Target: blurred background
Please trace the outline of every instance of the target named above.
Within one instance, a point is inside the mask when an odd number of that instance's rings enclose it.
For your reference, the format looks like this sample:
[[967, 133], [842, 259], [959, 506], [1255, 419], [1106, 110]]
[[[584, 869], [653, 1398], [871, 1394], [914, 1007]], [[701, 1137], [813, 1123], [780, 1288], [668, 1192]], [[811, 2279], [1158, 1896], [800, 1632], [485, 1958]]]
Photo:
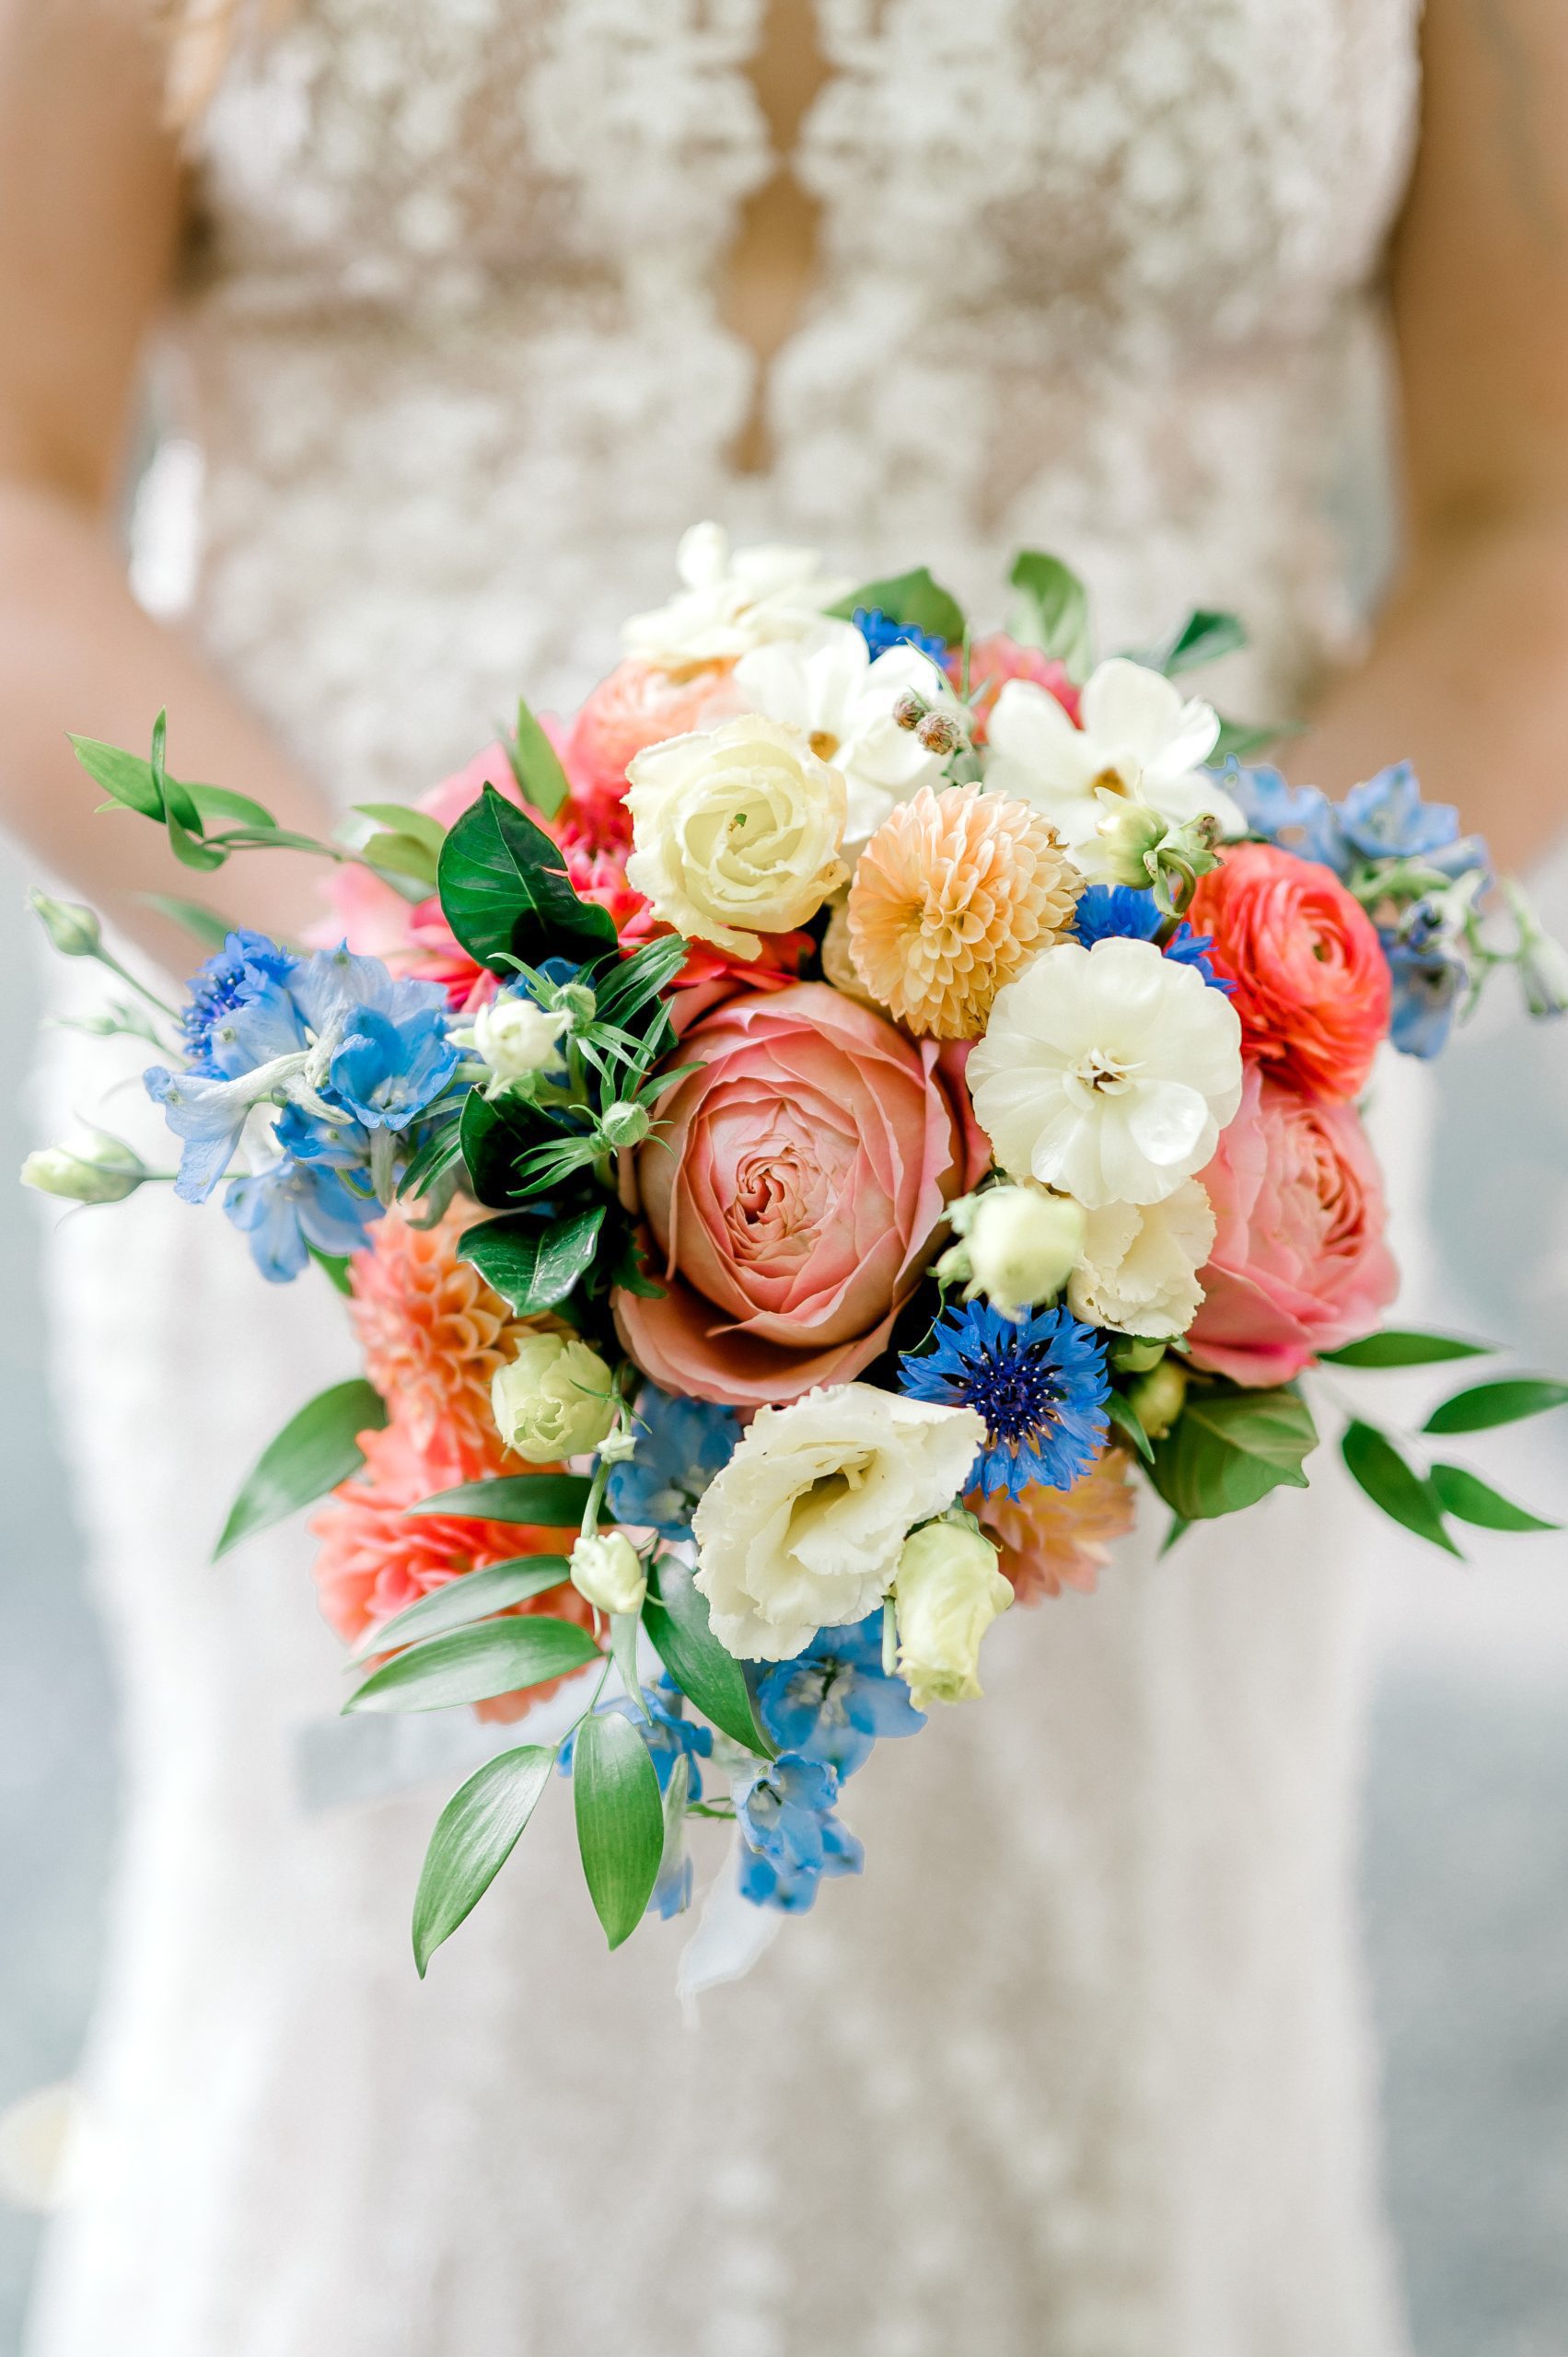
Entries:
[[[1368, 1511], [1365, 1565], [1376, 1668], [1363, 1877], [1373, 1999], [1384, 2054], [1387, 2177], [1419, 2357], [1560, 2357], [1568, 2345], [1568, 1534], [1477, 1545], [1462, 1566], [1400, 1537]], [[14, 913], [0, 928], [0, 1492], [6, 1502], [0, 1727], [0, 2109], [73, 2073], [93, 1997], [113, 1837], [116, 1774], [113, 1702], [41, 1374], [42, 1338], [35, 1264], [38, 1217], [60, 1216], [7, 1184], [31, 1133], [26, 1091], [41, 1008], [30, 927]], [[1402, 1313], [1506, 1341], [1539, 1372], [1568, 1373], [1568, 1024], [1527, 1034], [1507, 987], [1443, 1062], [1432, 1158], [1436, 1257], [1411, 1273]], [[15, 2357], [41, 2222], [32, 2208], [49, 2107], [33, 2106], [0, 2123], [0, 2352]], [[1568, 1520], [1568, 1412], [1482, 1439], [1475, 1461], [1522, 1503]], [[1568, 854], [1543, 881], [1542, 910], [1568, 938]], [[27, 877], [0, 849], [0, 910], [18, 911]], [[1396, 1395], [1416, 1408], [1441, 1383]], [[1388, 1378], [1366, 1397], [1389, 1409]]]

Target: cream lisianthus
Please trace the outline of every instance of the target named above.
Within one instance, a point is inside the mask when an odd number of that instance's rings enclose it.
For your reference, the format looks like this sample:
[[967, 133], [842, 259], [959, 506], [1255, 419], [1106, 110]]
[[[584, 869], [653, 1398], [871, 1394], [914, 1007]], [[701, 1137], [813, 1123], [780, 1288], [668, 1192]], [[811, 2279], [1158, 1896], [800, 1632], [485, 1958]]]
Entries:
[[773, 642], [745, 656], [736, 667], [735, 682], [749, 707], [800, 730], [819, 756], [840, 770], [845, 777], [849, 799], [844, 842], [852, 849], [863, 846], [896, 805], [939, 774], [945, 756], [926, 749], [912, 730], [900, 726], [892, 714], [900, 696], [913, 693], [930, 709], [947, 711], [962, 726], [965, 716], [946, 679], [927, 656], [910, 645], [896, 645], [873, 659], [861, 631], [848, 623], [828, 619], [796, 642]]
[[776, 1660], [794, 1657], [820, 1627], [854, 1623], [877, 1608], [892, 1585], [904, 1540], [912, 1526], [947, 1507], [964, 1486], [986, 1432], [976, 1411], [915, 1400], [858, 1382], [817, 1389], [784, 1408], [762, 1407], [696, 1508], [692, 1527], [698, 1549], [696, 1585], [707, 1598], [714, 1635], [737, 1657]]
[[1204, 1189], [1198, 1178], [1189, 1178], [1159, 1203], [1110, 1203], [1087, 1213], [1083, 1251], [1068, 1285], [1068, 1303], [1074, 1316], [1094, 1326], [1164, 1341], [1186, 1333], [1204, 1298], [1198, 1272], [1206, 1264], [1214, 1245], [1217, 1225]]
[[506, 993], [477, 1010], [470, 1031], [474, 1052], [489, 1069], [494, 1083], [503, 1086], [564, 1069], [562, 1036], [570, 1029], [572, 1017], [568, 1008], [547, 1009], [524, 994]]
[[492, 1411], [502, 1439], [517, 1456], [534, 1463], [552, 1463], [595, 1449], [607, 1436], [617, 1420], [618, 1410], [610, 1366], [588, 1344], [551, 1332], [526, 1333], [512, 1358], [498, 1369], [492, 1383]]
[[761, 715], [747, 714], [705, 732], [679, 737], [636, 754], [627, 770], [634, 848], [626, 866], [628, 880], [671, 926], [747, 958], [759, 955], [759, 933], [786, 932], [807, 922], [847, 876], [841, 854], [847, 792], [842, 772], [817, 756], [798, 731]]
[[998, 1569], [998, 1548], [968, 1522], [932, 1521], [910, 1536], [900, 1556], [895, 1586], [899, 1671], [910, 1686], [912, 1701], [918, 1710], [980, 1697], [978, 1659], [981, 1641], [992, 1621], [1014, 1602], [1014, 1588]]
[[581, 1535], [574, 1545], [569, 1562], [572, 1585], [598, 1610], [616, 1617], [640, 1612], [646, 1592], [646, 1573], [642, 1560], [631, 1540], [620, 1530]]
[[824, 575], [816, 550], [770, 543], [731, 552], [727, 534], [714, 522], [693, 525], [682, 537], [676, 560], [681, 589], [665, 607], [632, 618], [623, 628], [626, 653], [659, 668], [677, 670], [735, 658], [763, 644], [804, 636], [853, 586], [849, 579]]
[[1082, 691], [1082, 727], [1075, 727], [1055, 697], [1033, 682], [1015, 679], [1004, 686], [989, 722], [986, 787], [1034, 804], [1051, 819], [1086, 875], [1109, 875], [1098, 830], [1120, 801], [1144, 807], [1172, 827], [1212, 814], [1226, 835], [1246, 833], [1246, 819], [1224, 787], [1201, 769], [1216, 744], [1221, 724], [1212, 706], [1200, 700], [1186, 700], [1164, 675], [1121, 656], [1100, 663]]
[[1089, 1212], [1114, 1203], [1144, 1204], [1162, 1202], [1210, 1159], [1221, 1130], [1237, 1110], [1242, 1085], [1240, 1022], [1230, 1002], [1193, 968], [1167, 958], [1150, 942], [1110, 936], [1087, 948], [1066, 943], [1046, 951], [998, 993], [985, 1037], [972, 1051], [966, 1070], [977, 1116], [1008, 1176], [1035, 1178], [1073, 1196]]

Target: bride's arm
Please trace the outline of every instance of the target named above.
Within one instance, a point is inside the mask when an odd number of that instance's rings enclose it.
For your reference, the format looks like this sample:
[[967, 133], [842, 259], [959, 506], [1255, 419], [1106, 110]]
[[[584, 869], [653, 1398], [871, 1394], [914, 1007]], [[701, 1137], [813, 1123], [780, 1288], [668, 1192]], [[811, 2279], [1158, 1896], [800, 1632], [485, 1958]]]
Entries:
[[53, 870], [153, 948], [188, 965], [192, 944], [137, 900], [145, 888], [207, 895], [250, 923], [287, 928], [309, 904], [306, 862], [291, 854], [243, 854], [210, 881], [175, 868], [156, 830], [130, 815], [92, 816], [98, 795], [65, 743], [67, 728], [145, 749], [156, 711], [168, 704], [173, 772], [253, 793], [285, 823], [319, 832], [319, 807], [261, 728], [175, 634], [156, 625], [130, 598], [114, 518], [142, 342], [164, 293], [180, 223], [180, 173], [175, 145], [161, 124], [160, 57], [147, 29], [155, 12], [130, 0], [0, 0], [0, 820]]
[[1519, 869], [1568, 822], [1568, 10], [1562, 0], [1427, 0], [1423, 145], [1396, 255], [1394, 293], [1407, 447], [1408, 562], [1366, 667], [1340, 686], [1288, 767], [1336, 793], [1393, 756], [1412, 757], [1430, 797], [1459, 803], [1467, 826], [1485, 834], [1502, 865]]

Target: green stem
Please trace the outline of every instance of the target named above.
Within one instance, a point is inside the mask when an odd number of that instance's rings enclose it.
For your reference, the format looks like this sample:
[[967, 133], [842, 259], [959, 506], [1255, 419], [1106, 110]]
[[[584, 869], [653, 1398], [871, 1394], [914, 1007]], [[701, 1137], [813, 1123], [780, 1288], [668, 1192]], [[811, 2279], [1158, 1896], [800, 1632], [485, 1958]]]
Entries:
[[98, 960], [161, 1013], [178, 1024], [180, 1018], [179, 1011], [157, 994], [123, 966], [106, 949], [100, 946], [94, 954]]

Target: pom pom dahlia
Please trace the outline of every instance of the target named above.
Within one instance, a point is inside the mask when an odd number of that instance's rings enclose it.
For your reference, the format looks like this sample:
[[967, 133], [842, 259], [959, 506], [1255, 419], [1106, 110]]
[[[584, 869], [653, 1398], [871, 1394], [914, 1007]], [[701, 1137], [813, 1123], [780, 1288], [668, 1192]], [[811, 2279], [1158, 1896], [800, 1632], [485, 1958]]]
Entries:
[[415, 1227], [394, 1207], [371, 1229], [371, 1243], [351, 1262], [352, 1318], [365, 1355], [367, 1376], [377, 1391], [391, 1403], [415, 1447], [425, 1448], [442, 1433], [460, 1453], [495, 1454], [499, 1446], [489, 1399], [494, 1377], [533, 1326], [517, 1317], [456, 1248], [462, 1235], [478, 1215], [473, 1205], [459, 1201], [431, 1228]]
[[917, 1035], [971, 1039], [983, 1032], [995, 993], [1071, 923], [1078, 879], [1053, 829], [1039, 810], [972, 786], [938, 791], [923, 788], [883, 821], [857, 865], [848, 903], [849, 946], [855, 970], [875, 997]]
[[1001, 1549], [1000, 1566], [1021, 1604], [1034, 1604], [1071, 1587], [1086, 1594], [1095, 1590], [1099, 1571], [1109, 1562], [1115, 1542], [1133, 1527], [1137, 1502], [1130, 1481], [1131, 1462], [1122, 1450], [1106, 1449], [1091, 1469], [1068, 1491], [1033, 1483], [1019, 1495], [972, 1493], [965, 1502]]

